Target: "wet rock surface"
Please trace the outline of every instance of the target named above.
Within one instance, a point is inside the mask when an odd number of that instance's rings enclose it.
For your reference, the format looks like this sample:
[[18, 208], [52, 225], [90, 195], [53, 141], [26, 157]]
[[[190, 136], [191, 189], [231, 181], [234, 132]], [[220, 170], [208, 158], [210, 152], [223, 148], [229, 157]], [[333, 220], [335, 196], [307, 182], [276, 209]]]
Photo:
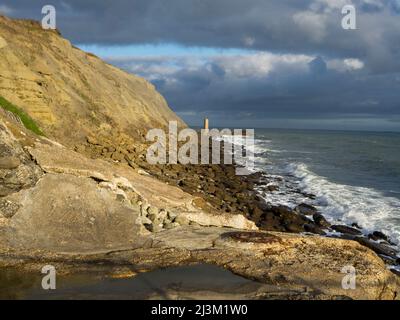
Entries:
[[327, 228], [331, 227], [331, 225], [325, 218], [322, 214], [316, 213], [313, 215], [313, 219], [316, 224], [320, 227]]
[[394, 249], [387, 245], [382, 244], [374, 242], [363, 237], [356, 237], [355, 240], [361, 244], [369, 248], [378, 254], [379, 254], [396, 259], [397, 259], [397, 250]]
[[359, 230], [345, 225], [335, 225], [331, 226], [331, 228], [336, 231], [344, 234], [353, 235], [360, 235], [363, 233]]
[[317, 214], [317, 210], [314, 206], [304, 203], [303, 203], [299, 205], [295, 208], [295, 211], [299, 212], [301, 214], [305, 215], [309, 215], [311, 216]]
[[249, 243], [261, 243], [266, 244], [276, 242], [281, 242], [281, 238], [279, 236], [271, 234], [258, 232], [240, 232], [236, 231], [238, 232], [231, 232], [225, 233], [221, 235], [221, 238], [226, 239], [231, 239], [235, 241]]

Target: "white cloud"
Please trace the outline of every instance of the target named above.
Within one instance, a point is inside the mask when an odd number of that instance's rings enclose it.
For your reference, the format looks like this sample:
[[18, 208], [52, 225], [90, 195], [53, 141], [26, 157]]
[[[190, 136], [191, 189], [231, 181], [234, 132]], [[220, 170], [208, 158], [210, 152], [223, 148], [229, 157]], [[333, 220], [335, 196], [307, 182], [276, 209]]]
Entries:
[[361, 60], [357, 59], [346, 59], [345, 58], [344, 63], [349, 69], [355, 70], [362, 69], [364, 67], [364, 63]]
[[383, 9], [385, 5], [384, 4], [382, 1], [383, 0], [362, 0], [362, 3], [367, 5], [371, 5], [377, 8], [382, 9]]
[[310, 5], [310, 9], [313, 11], [322, 11], [325, 13], [330, 13], [334, 10], [341, 10], [345, 5], [352, 4], [352, 0], [316, 0]]
[[306, 55], [282, 54], [262, 53], [258, 53], [243, 55], [224, 57], [219, 57], [215, 58], [215, 62], [224, 69], [228, 76], [241, 77], [266, 77], [270, 72], [279, 70], [280, 69], [284, 69], [287, 71], [302, 70], [306, 70], [308, 63], [314, 58]]
[[315, 42], [321, 42], [325, 38], [327, 30], [326, 29], [327, 17], [325, 14], [321, 14], [310, 11], [303, 11], [297, 13], [293, 15], [293, 21], [300, 29], [304, 33]]
[[245, 37], [243, 40], [244, 45], [247, 47], [252, 47], [255, 43], [256, 41], [254, 37]]
[[327, 65], [328, 69], [337, 70], [335, 71], [343, 72], [360, 70], [360, 69], [364, 68], [364, 62], [358, 59], [350, 58], [346, 58], [348, 59], [332, 59], [327, 61]]
[[5, 5], [0, 5], [0, 14], [7, 15], [8, 15], [12, 14], [13, 10], [13, 9]]
[[292, 73], [306, 72], [308, 69], [308, 63], [316, 57], [308, 55], [298, 54], [277, 54], [266, 52], [257, 52], [253, 53], [230, 55], [217, 55], [205, 57], [197, 56], [191, 56], [153, 57], [149, 58], [143, 57], [109, 58], [107, 60], [112, 63], [119, 64], [129, 71], [142, 76], [150, 80], [159, 79], [173, 79], [174, 75], [181, 71], [185, 72], [202, 73], [206, 72], [211, 73], [215, 72], [215, 68], [219, 69], [225, 76], [232, 79], [237, 78], [265, 78], [272, 72], [278, 72], [287, 74]]

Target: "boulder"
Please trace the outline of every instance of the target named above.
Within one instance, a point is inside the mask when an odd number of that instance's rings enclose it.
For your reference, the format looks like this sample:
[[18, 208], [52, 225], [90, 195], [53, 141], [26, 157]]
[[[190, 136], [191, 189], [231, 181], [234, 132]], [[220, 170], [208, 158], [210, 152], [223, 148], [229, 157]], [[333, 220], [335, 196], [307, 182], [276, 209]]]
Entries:
[[306, 215], [313, 215], [317, 213], [317, 209], [313, 206], [305, 203], [301, 203], [303, 204], [298, 205], [294, 210], [301, 214]]
[[390, 269], [391, 272], [395, 274], [395, 275], [400, 277], [400, 271], [396, 269]]
[[382, 232], [378, 231], [374, 231], [371, 235], [369, 235], [370, 238], [376, 241], [377, 240], [383, 240], [387, 242], [389, 242], [390, 241], [388, 236], [386, 235]]
[[37, 164], [33, 162], [28, 153], [27, 154], [22, 146], [3, 122], [0, 113], [0, 197], [8, 195], [33, 186], [40, 178], [42, 174], [42, 170]]
[[316, 224], [320, 227], [329, 228], [331, 225], [325, 218], [322, 214], [317, 213], [313, 215], [313, 219]]
[[299, 233], [303, 232], [304, 230], [304, 229], [303, 225], [294, 223], [288, 223], [285, 227], [285, 228], [288, 232]]
[[103, 188], [99, 188], [94, 180], [62, 174], [47, 174], [31, 189], [22, 191], [8, 198], [21, 206], [10, 220], [9, 227], [5, 232], [9, 243], [12, 247], [18, 247], [53, 250], [66, 252], [102, 250], [129, 246], [133, 247], [143, 245], [138, 239], [141, 227], [134, 222], [138, 219], [139, 212], [128, 206], [116, 200], [113, 192]]
[[7, 169], [9, 170], [18, 168], [21, 163], [19, 159], [16, 157], [0, 157], [0, 169]]
[[360, 235], [363, 233], [359, 230], [345, 225], [332, 225], [331, 228], [336, 231], [344, 234], [353, 235]]
[[326, 235], [326, 233], [318, 226], [311, 224], [306, 224], [304, 225], [304, 229], [307, 233], [308, 232], [321, 235]]
[[351, 224], [351, 226], [360, 230], [362, 230], [362, 227], [357, 224], [359, 223], [355, 223], [355, 222]]
[[277, 191], [279, 190], [279, 186], [278, 185], [270, 184], [271, 185], [267, 185], [267, 187], [266, 187], [268, 191], [272, 192]]
[[388, 246], [374, 242], [363, 237], [357, 237], [354, 239], [362, 245], [367, 247], [372, 250], [378, 254], [384, 255], [395, 259], [397, 258], [397, 251], [394, 249]]
[[185, 225], [189, 225], [189, 219], [188, 219], [184, 216], [177, 216], [174, 220], [173, 222], [177, 223], [177, 224], [185, 226]]

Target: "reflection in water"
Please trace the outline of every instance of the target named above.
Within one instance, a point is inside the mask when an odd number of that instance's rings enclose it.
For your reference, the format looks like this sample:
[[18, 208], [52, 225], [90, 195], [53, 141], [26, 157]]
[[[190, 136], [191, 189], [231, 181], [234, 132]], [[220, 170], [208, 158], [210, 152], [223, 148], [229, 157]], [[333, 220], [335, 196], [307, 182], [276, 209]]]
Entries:
[[115, 279], [101, 277], [97, 274], [78, 275], [57, 278], [57, 290], [47, 291], [41, 289], [41, 280], [43, 275], [39, 273], [35, 275], [19, 272], [8, 269], [0, 269], [0, 299], [7, 299], [171, 299], [222, 298], [233, 293], [245, 296], [250, 293], [255, 292], [260, 288], [261, 284], [237, 276], [226, 270], [212, 265], [201, 264], [193, 266], [175, 267], [161, 269], [141, 274], [129, 279]]
[[34, 275], [25, 273], [9, 268], [0, 268], [0, 299], [21, 299], [24, 297], [24, 293], [28, 291], [35, 286], [40, 285], [41, 281], [39, 276]]

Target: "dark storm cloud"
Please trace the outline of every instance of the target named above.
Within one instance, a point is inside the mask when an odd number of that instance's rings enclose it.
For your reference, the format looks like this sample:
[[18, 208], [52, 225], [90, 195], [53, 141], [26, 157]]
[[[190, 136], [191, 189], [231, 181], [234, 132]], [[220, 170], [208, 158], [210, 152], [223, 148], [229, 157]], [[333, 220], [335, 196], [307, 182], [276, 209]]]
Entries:
[[177, 112], [191, 111], [195, 113], [201, 111], [208, 114], [217, 112], [235, 114], [245, 113], [247, 117], [258, 118], [272, 113], [303, 114], [313, 115], [328, 114], [351, 114], [390, 115], [399, 114], [399, 93], [400, 77], [395, 74], [371, 74], [365, 71], [358, 60], [325, 60], [319, 56], [315, 57], [298, 55], [279, 55], [256, 53], [228, 57], [220, 56], [211, 57], [202, 63], [195, 57], [173, 61], [167, 57], [158, 59], [134, 58], [121, 60], [117, 58], [109, 60], [114, 64], [150, 79], [165, 96]]
[[[107, 46], [117, 45], [174, 43], [186, 47], [203, 47], [252, 49], [239, 56], [166, 56], [142, 57], [108, 58], [109, 62], [150, 79], [166, 97], [171, 106], [186, 119], [193, 119], [212, 114], [221, 119], [260, 121], [272, 115], [294, 119], [307, 117], [322, 118], [362, 117], [363, 124], [378, 118], [383, 127], [387, 121], [397, 126], [400, 112], [400, 0], [167, 0], [85, 0], [47, 0], [43, 1], [3, 0], [0, 4], [0, 11], [13, 16], [41, 19], [40, 8], [47, 3], [57, 7], [58, 26], [62, 33], [76, 44], [99, 44]], [[341, 26], [341, 10], [344, 5], [352, 2], [357, 8], [357, 30], [343, 30]]]
[[[78, 43], [120, 44], [169, 42], [192, 46], [200, 46], [234, 48], [249, 48], [268, 51], [315, 53], [345, 57], [351, 56], [370, 61], [368, 65], [372, 70], [384, 72], [395, 69], [400, 71], [399, 42], [400, 19], [398, 15], [400, 4], [399, 0], [354, 0], [357, 9], [358, 31], [346, 31], [341, 28], [341, 10], [343, 5], [351, 2], [346, 0], [278, 0], [274, 1], [256, 0], [132, 0], [85, 0], [55, 0], [49, 1], [3, 0], [2, 3], [13, 10], [13, 15], [40, 18], [40, 9], [43, 4], [53, 3], [58, 10], [59, 17], [58, 24], [64, 35]], [[385, 66], [379, 60], [389, 61]]]

